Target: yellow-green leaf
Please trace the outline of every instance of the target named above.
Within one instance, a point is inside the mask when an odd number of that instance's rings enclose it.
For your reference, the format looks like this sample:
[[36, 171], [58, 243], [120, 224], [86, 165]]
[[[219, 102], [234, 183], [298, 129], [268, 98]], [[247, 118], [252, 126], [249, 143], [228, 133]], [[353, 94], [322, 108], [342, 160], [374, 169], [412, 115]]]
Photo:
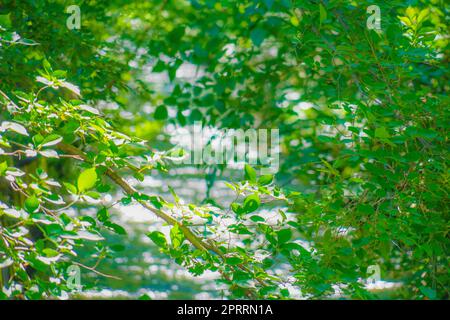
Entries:
[[87, 190], [92, 188], [95, 184], [97, 180], [97, 174], [95, 168], [91, 168], [84, 171], [79, 175], [77, 183], [79, 192], [83, 192]]

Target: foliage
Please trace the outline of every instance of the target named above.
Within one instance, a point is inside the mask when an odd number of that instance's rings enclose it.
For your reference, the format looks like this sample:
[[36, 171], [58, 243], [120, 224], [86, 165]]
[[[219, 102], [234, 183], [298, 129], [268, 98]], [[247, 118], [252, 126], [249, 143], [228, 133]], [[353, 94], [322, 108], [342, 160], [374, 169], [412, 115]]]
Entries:
[[[348, 298], [376, 298], [364, 285], [369, 265], [380, 265], [383, 277], [403, 284], [393, 297], [421, 299], [448, 298], [448, 105], [447, 30], [448, 10], [442, 1], [379, 1], [382, 31], [370, 30], [366, 27], [368, 1], [224, 1], [81, 1], [81, 30], [66, 28], [66, 1], [5, 0], [0, 8], [0, 191], [0, 240], [1, 298], [35, 299], [66, 296], [70, 292], [68, 266], [77, 263], [77, 250], [88, 242], [97, 243], [94, 257], [100, 261], [115, 256], [102, 235], [108, 230], [127, 236], [124, 228], [110, 220], [110, 204], [101, 199], [118, 189], [124, 193], [121, 203], [139, 203], [172, 228], [168, 238], [158, 230], [147, 235], [165, 253], [196, 276], [208, 270], [219, 273], [232, 298], [290, 298], [289, 288], [296, 287], [308, 298], [332, 297], [338, 292]], [[158, 171], [165, 172], [176, 166], [169, 146], [155, 139], [162, 127], [171, 124], [186, 126], [196, 121], [219, 128], [279, 128], [282, 140], [280, 171], [275, 175], [258, 175], [256, 168], [246, 166], [228, 185], [237, 199], [226, 209], [213, 198], [200, 205], [183, 203], [173, 190], [173, 201], [143, 192], [138, 183]], [[187, 64], [194, 67], [197, 77], [183, 78], [179, 70]], [[163, 87], [149, 76], [150, 72], [167, 80]], [[94, 216], [85, 213], [90, 208], [97, 210]], [[220, 234], [230, 235], [239, 241], [231, 241]]]

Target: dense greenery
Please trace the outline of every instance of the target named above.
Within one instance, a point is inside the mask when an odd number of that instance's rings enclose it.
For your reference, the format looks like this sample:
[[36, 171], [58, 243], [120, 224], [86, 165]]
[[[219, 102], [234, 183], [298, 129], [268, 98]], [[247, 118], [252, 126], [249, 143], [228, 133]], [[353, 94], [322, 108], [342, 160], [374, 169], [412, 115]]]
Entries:
[[[378, 265], [382, 278], [402, 284], [391, 294], [391, 298], [428, 299], [448, 299], [448, 262], [448, 146], [448, 9], [442, 0], [376, 1], [220, 0], [126, 1], [0, 0], [0, 287], [0, 298], [33, 299], [63, 297], [74, 288], [67, 285], [70, 266], [80, 264], [76, 252], [88, 243], [95, 243], [91, 264], [114, 257], [116, 251], [103, 237], [108, 231], [122, 234], [123, 242], [127, 242], [126, 230], [111, 218], [112, 203], [103, 199], [120, 191], [122, 204], [139, 203], [171, 228], [169, 237], [157, 230], [147, 235], [168, 256], [197, 276], [208, 270], [219, 273], [230, 298], [290, 298], [289, 288], [298, 288], [305, 298], [345, 297], [350, 298], [377, 298], [364, 284], [369, 266]], [[160, 133], [167, 125], [188, 126], [197, 121], [214, 128], [279, 128], [281, 140], [280, 168], [275, 175], [259, 175], [259, 166], [246, 165], [239, 175], [227, 175], [236, 199], [229, 207], [207, 195], [203, 203], [185, 204], [173, 189], [171, 199], [144, 192], [140, 182], [157, 172], [170, 172], [180, 164], [173, 160], [178, 153]], [[228, 170], [224, 165], [198, 166], [210, 186]], [[74, 4], [81, 6], [81, 29], [68, 29], [66, 7]], [[377, 4], [381, 10], [381, 30], [367, 28], [368, 6]], [[179, 70], [186, 65], [192, 66], [194, 75], [184, 78]], [[223, 231], [239, 241], [214, 236]], [[95, 207], [96, 215], [86, 213]]]

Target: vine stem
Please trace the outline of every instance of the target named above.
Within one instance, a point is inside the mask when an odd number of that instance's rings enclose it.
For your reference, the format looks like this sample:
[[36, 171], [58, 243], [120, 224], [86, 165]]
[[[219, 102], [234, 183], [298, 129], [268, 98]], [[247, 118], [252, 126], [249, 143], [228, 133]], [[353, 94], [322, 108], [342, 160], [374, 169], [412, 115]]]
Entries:
[[74, 262], [72, 263], [81, 267], [91, 271], [99, 275], [104, 277], [113, 279], [118, 280], [122, 280], [122, 278], [111, 275], [106, 274], [99, 271], [94, 268], [96, 267], [90, 267], [78, 262]]

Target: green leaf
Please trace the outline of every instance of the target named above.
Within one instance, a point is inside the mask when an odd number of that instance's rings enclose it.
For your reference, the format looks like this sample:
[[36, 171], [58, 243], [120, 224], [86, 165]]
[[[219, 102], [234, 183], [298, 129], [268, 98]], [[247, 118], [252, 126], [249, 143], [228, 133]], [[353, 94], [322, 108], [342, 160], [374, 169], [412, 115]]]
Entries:
[[2, 132], [6, 130], [11, 130], [22, 135], [28, 136], [28, 133], [25, 127], [20, 124], [13, 122], [5, 121], [1, 124], [0, 128], [0, 132]]
[[11, 208], [12, 209], [3, 209], [3, 213], [7, 215], [8, 216], [15, 218], [20, 218], [21, 216], [21, 212], [15, 209]]
[[80, 89], [75, 85], [66, 81], [62, 80], [58, 80], [58, 82], [60, 86], [65, 88], [69, 90], [79, 96], [80, 94]]
[[67, 182], [63, 182], [63, 184], [69, 192], [73, 194], [77, 194], [77, 189], [74, 185]]
[[44, 140], [44, 138], [41, 134], [37, 134], [32, 137], [32, 141], [33, 141], [35, 146], [39, 146]]
[[45, 254], [46, 257], [55, 257], [59, 255], [59, 252], [53, 249], [50, 248], [46, 248], [41, 251]]
[[184, 235], [181, 229], [178, 224], [175, 224], [172, 228], [170, 232], [170, 236], [173, 248], [178, 248], [182, 243], [184, 239]]
[[428, 298], [434, 300], [432, 299], [436, 299], [437, 295], [435, 290], [429, 287], [424, 286], [420, 286], [419, 288], [422, 293], [423, 294]]
[[79, 192], [83, 192], [94, 187], [97, 180], [97, 174], [95, 168], [91, 168], [82, 172], [79, 176], [77, 181], [78, 189]]
[[289, 229], [282, 229], [277, 232], [278, 243], [281, 244], [288, 242], [291, 239], [292, 235], [292, 231]]
[[158, 60], [158, 61], [152, 69], [152, 72], [158, 73], [164, 71], [165, 71], [166, 67], [166, 65], [164, 61], [160, 60]]
[[327, 12], [325, 8], [322, 4], [319, 4], [320, 21], [320, 25], [321, 24], [327, 19]]
[[124, 251], [127, 248], [124, 245], [120, 244], [116, 244], [109, 246], [113, 251], [120, 252]]
[[197, 121], [201, 121], [203, 117], [203, 114], [197, 109], [193, 109], [195, 110], [192, 110], [190, 115], [189, 116], [190, 121], [194, 122]]
[[91, 241], [100, 241], [105, 239], [101, 236], [85, 230], [82, 230], [78, 232], [77, 233], [75, 238], [88, 240]]
[[154, 196], [150, 197], [150, 202], [152, 203], [155, 208], [160, 209], [163, 207], [163, 204], [158, 197]]
[[265, 219], [262, 217], [258, 215], [254, 215], [250, 217], [251, 220], [255, 222], [265, 222]]
[[264, 0], [264, 2], [268, 9], [272, 9], [271, 8], [275, 0]]
[[386, 139], [390, 138], [390, 134], [389, 133], [385, 127], [379, 127], [375, 129], [375, 137], [378, 138], [382, 139]]
[[4, 258], [2, 257], [0, 260], [0, 269], [6, 268], [13, 264], [14, 263], [14, 259], [13, 261], [12, 259], [8, 257]]
[[231, 205], [231, 207], [232, 211], [236, 213], [237, 214], [241, 214], [242, 212], [242, 208], [238, 203], [234, 203], [234, 201]]
[[5, 161], [3, 162], [1, 162], [0, 165], [0, 176], [3, 176], [7, 170], [8, 166], [7, 162]]
[[36, 211], [39, 207], [39, 202], [38, 198], [34, 195], [25, 200], [24, 204], [25, 208], [28, 213], [32, 213]]
[[52, 74], [52, 68], [50, 64], [47, 59], [45, 59], [42, 61], [43, 65], [43, 66], [46, 72], [50, 74], [51, 72]]
[[168, 115], [168, 113], [167, 108], [163, 105], [161, 105], [157, 107], [154, 114], [154, 118], [157, 120], [163, 120], [167, 119]]
[[107, 221], [105, 221], [104, 224], [104, 226], [110, 229], [116, 233], [117, 234], [122, 235], [126, 235], [127, 233], [125, 229], [121, 226], [117, 224]]
[[250, 32], [250, 38], [252, 41], [254, 45], [259, 47], [261, 45], [265, 38], [267, 33], [266, 32], [264, 29], [258, 27], [256, 28]]
[[100, 115], [100, 112], [95, 108], [87, 105], [81, 104], [83, 105], [79, 105], [78, 108], [82, 110], [96, 115]]
[[228, 257], [230, 258], [226, 258], [226, 263], [230, 265], [238, 265], [242, 263], [244, 261], [241, 258], [237, 257]]
[[126, 196], [122, 198], [121, 198], [120, 202], [124, 205], [127, 205], [131, 204], [133, 200], [131, 196]]
[[176, 203], [179, 203], [180, 202], [180, 198], [179, 197], [176, 193], [174, 189], [170, 186], [168, 186], [168, 188], [174, 199]]
[[246, 199], [244, 201], [243, 208], [243, 212], [244, 214], [253, 212], [258, 209], [258, 208], [260, 204], [260, 199], [258, 195], [257, 194], [253, 194], [246, 197]]
[[286, 298], [289, 297], [290, 294], [288, 289], [281, 289], [280, 292], [281, 295]]
[[154, 231], [146, 235], [159, 247], [163, 248], [167, 248], [167, 242], [165, 237], [164, 234], [158, 231]]
[[261, 176], [258, 180], [258, 183], [263, 186], [266, 185], [270, 184], [273, 180], [273, 175], [265, 175]]
[[52, 134], [48, 136], [41, 142], [41, 147], [45, 147], [55, 145], [62, 141], [63, 138], [60, 136], [56, 134]]
[[97, 200], [101, 198], [101, 194], [95, 191], [89, 191], [85, 193], [86, 194], [84, 195]]
[[246, 164], [245, 163], [244, 169], [245, 175], [245, 179], [251, 182], [256, 182], [256, 172], [250, 165]]
[[108, 212], [106, 208], [105, 207], [101, 209], [97, 212], [97, 218], [100, 222], [104, 222], [109, 220], [110, 217]]

